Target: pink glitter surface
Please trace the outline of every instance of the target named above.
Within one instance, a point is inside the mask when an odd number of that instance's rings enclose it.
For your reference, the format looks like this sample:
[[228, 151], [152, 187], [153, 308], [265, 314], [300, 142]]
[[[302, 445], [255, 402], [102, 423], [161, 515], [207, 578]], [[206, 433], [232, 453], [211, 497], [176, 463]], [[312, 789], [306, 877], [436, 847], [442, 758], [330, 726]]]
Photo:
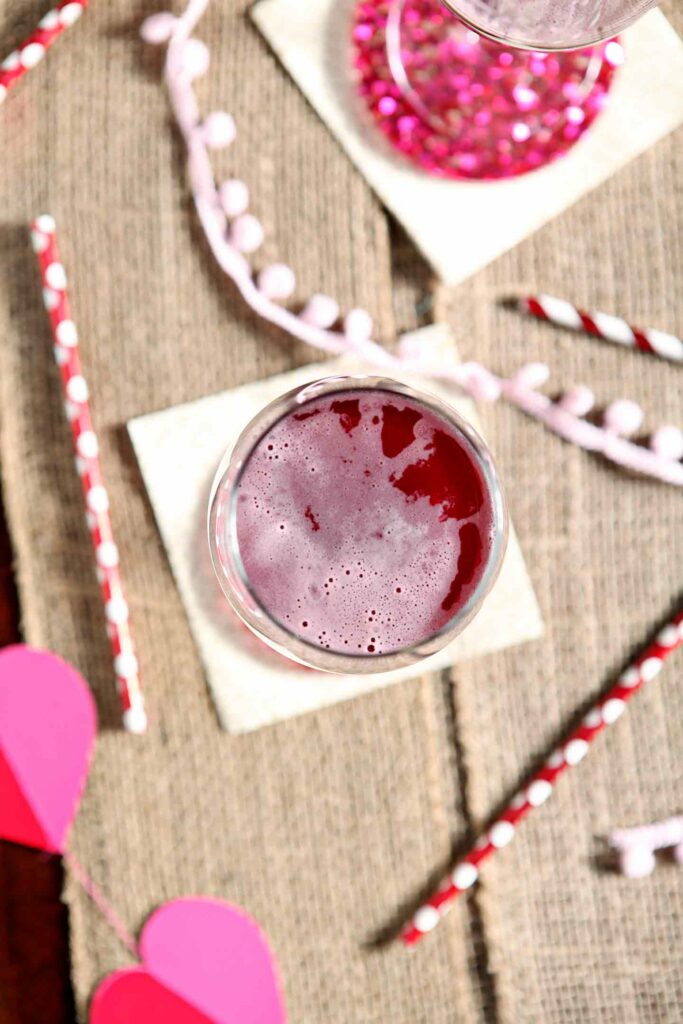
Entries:
[[623, 49], [617, 40], [582, 50], [551, 54], [514, 50], [486, 40], [458, 21], [438, 0], [363, 0], [355, 9], [352, 33], [354, 66], [358, 90], [376, 124], [396, 149], [430, 175], [450, 178], [490, 180], [512, 177], [532, 171], [564, 155], [590, 126], [605, 105], [615, 70], [623, 61]]

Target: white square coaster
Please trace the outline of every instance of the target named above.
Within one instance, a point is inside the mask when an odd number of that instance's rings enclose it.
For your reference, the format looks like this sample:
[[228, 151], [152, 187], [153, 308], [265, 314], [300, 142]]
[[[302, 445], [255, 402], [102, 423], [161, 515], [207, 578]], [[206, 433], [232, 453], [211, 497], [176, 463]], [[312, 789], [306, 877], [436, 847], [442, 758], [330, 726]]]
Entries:
[[[372, 675], [340, 676], [315, 672], [290, 662], [270, 650], [238, 620], [225, 601], [209, 560], [206, 523], [208, 498], [213, 477], [227, 447], [232, 445], [248, 422], [270, 401], [294, 388], [325, 376], [368, 369], [355, 359], [343, 358], [302, 368], [130, 421], [128, 427], [160, 530], [223, 727], [234, 733], [241, 733], [338, 702], [420, 674], [452, 666], [453, 662], [541, 636], [542, 620], [514, 530], [501, 572], [479, 615], [454, 642], [418, 666]], [[405, 374], [396, 376], [451, 403], [466, 419], [477, 424], [471, 401], [436, 383]], [[437, 325], [418, 331], [423, 349], [453, 355], [454, 349], [448, 327]]]
[[387, 208], [394, 214], [445, 283], [457, 284], [521, 241], [683, 122], [683, 43], [661, 12], [653, 10], [622, 35], [627, 59], [616, 74], [606, 109], [567, 156], [528, 175], [496, 182], [450, 181], [430, 177], [393, 152], [380, 132], [362, 120], [353, 88], [349, 61], [351, 0], [257, 0], [250, 15], [291, 76]]

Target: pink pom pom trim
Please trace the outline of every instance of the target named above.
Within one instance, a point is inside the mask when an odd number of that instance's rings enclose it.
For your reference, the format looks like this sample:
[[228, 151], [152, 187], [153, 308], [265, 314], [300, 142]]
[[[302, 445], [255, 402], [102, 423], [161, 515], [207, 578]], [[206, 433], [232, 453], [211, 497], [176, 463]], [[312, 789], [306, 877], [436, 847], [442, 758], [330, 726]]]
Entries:
[[306, 324], [323, 329], [327, 329], [331, 327], [339, 317], [340, 311], [339, 307], [335, 300], [327, 295], [319, 294], [315, 294], [309, 300], [301, 315], [301, 320]]
[[275, 264], [266, 268], [259, 273], [257, 280], [259, 290], [267, 297], [274, 300], [284, 300], [290, 297], [295, 288], [296, 282], [293, 270], [285, 264]]
[[249, 191], [247, 186], [243, 181], [236, 179], [230, 179], [222, 184], [219, 189], [219, 198], [223, 209], [226, 215], [231, 218], [236, 218], [247, 211], [249, 203]]
[[366, 310], [360, 308], [356, 308], [349, 311], [344, 320], [344, 332], [347, 338], [351, 343], [356, 345], [361, 344], [369, 339], [372, 333], [373, 323], [371, 316]]
[[683, 431], [674, 426], [665, 425], [659, 428], [653, 435], [650, 442], [651, 449], [660, 457], [672, 460], [679, 460], [683, 458]]
[[236, 128], [234, 120], [227, 112], [218, 111], [209, 114], [202, 126], [202, 134], [207, 145], [211, 148], [223, 148], [231, 144], [236, 136]]
[[191, 80], [205, 74], [210, 64], [210, 55], [207, 46], [201, 41], [197, 39], [189, 39], [181, 49], [178, 60], [178, 74]]
[[173, 32], [176, 23], [176, 19], [170, 12], [160, 12], [145, 19], [142, 24], [140, 31], [141, 36], [144, 41], [151, 44], [158, 45], [165, 43], [169, 40]]
[[561, 398], [559, 402], [560, 407], [569, 413], [579, 417], [585, 416], [593, 407], [595, 403], [595, 397], [592, 391], [587, 387], [583, 385], [579, 385], [566, 392]]
[[234, 221], [230, 233], [230, 241], [243, 253], [252, 253], [260, 247], [264, 238], [263, 228], [259, 220], [253, 215], [246, 213], [240, 216]]
[[654, 869], [655, 865], [655, 857], [653, 852], [645, 846], [641, 847], [635, 847], [625, 851], [620, 854], [620, 867], [622, 872], [627, 878], [634, 879], [638, 879], [646, 877], [650, 875]]
[[550, 375], [549, 367], [544, 363], [540, 362], [532, 362], [520, 368], [514, 375], [514, 382], [520, 387], [531, 389], [535, 389], [543, 386], [547, 381]]
[[643, 418], [643, 411], [638, 404], [628, 399], [619, 399], [609, 405], [604, 414], [604, 423], [607, 430], [623, 435], [629, 435], [636, 432], [642, 424]]

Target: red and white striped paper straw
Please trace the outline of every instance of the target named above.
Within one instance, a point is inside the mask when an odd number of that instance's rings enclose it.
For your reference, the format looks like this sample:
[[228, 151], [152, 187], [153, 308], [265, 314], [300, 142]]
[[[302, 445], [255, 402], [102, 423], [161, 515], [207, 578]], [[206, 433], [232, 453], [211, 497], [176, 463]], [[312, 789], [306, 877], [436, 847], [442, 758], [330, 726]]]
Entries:
[[673, 335], [654, 329], [641, 329], [628, 324], [623, 318], [599, 312], [587, 312], [562, 299], [542, 294], [536, 296], [528, 296], [519, 300], [519, 306], [524, 312], [567, 328], [585, 332], [593, 336], [625, 346], [635, 348], [675, 362], [683, 362], [683, 340]]
[[17, 49], [11, 52], [0, 64], [0, 104], [5, 99], [10, 88], [20, 80], [24, 74], [40, 62], [49, 48], [54, 44], [61, 34], [78, 20], [83, 10], [87, 6], [88, 0], [64, 0], [52, 9], [41, 19], [36, 28]]
[[683, 608], [657, 635], [655, 639], [619, 677], [616, 683], [586, 714], [578, 727], [568, 734], [539, 771], [532, 775], [502, 813], [446, 877], [439, 888], [414, 915], [402, 934], [402, 940], [409, 945], [415, 944], [436, 926], [458, 896], [477, 881], [481, 864], [497, 850], [505, 846], [513, 839], [518, 825], [527, 814], [550, 796], [558, 778], [570, 767], [579, 763], [587, 753], [591, 743], [605, 727], [614, 723], [624, 711], [627, 703], [643, 685], [657, 677], [667, 657], [683, 643]]
[[114, 668], [123, 711], [123, 723], [127, 731], [140, 734], [146, 730], [147, 722], [138, 673], [138, 663], [129, 626], [129, 609], [125, 598], [119, 570], [119, 553], [113, 537], [109, 508], [109, 498], [101, 474], [98, 439], [94, 431], [90, 412], [88, 387], [81, 369], [77, 329], [70, 316], [66, 286], [66, 275], [57, 249], [54, 218], [44, 214], [33, 222], [31, 232], [32, 244], [38, 258], [43, 288], [43, 300], [49, 316], [53, 337], [55, 359], [59, 368], [64, 394], [66, 415], [72, 430], [76, 459], [76, 468], [81, 481], [86, 507], [86, 518], [94, 547], [97, 575], [101, 586], [108, 631], [114, 656]]

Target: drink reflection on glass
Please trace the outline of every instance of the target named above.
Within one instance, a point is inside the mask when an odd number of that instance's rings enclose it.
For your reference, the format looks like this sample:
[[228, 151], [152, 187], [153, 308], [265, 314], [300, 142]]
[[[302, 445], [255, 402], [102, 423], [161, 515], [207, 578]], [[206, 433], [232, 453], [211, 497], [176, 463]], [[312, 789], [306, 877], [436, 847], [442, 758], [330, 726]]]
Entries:
[[210, 505], [208, 538], [218, 579], [233, 608], [255, 633], [277, 650], [308, 666], [334, 672], [376, 672], [410, 664], [439, 650], [466, 625], [479, 608], [498, 573], [506, 545], [507, 517], [499, 483], [488, 449], [473, 430], [448, 405], [397, 382], [370, 376], [325, 379], [290, 393], [268, 406], [246, 429], [218, 471]]
[[461, 19], [478, 32], [505, 45], [531, 50], [568, 50], [591, 45], [616, 35], [657, 4], [658, 0], [444, 0], [445, 4]]

